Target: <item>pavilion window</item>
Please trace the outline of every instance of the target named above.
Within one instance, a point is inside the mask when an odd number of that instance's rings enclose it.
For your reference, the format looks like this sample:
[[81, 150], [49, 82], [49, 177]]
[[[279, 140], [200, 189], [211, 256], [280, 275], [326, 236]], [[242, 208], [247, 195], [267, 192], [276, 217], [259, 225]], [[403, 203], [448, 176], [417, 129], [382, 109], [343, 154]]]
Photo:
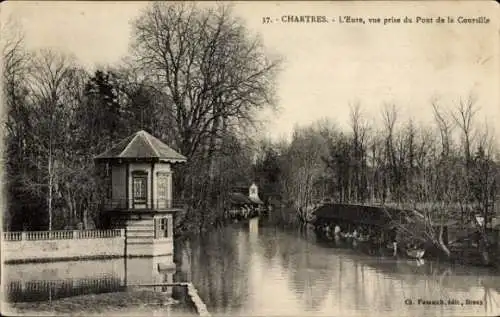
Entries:
[[147, 173], [141, 172], [134, 172], [133, 175], [132, 188], [132, 192], [133, 200], [134, 204], [146, 204], [147, 200]]
[[171, 223], [170, 218], [166, 217], [157, 217], [159, 218], [155, 218], [155, 238], [158, 239], [164, 238], [168, 238], [172, 236]]
[[167, 207], [168, 203], [168, 174], [164, 173], [158, 173], [157, 180], [157, 200], [158, 200], [157, 204], [159, 208], [163, 208]]

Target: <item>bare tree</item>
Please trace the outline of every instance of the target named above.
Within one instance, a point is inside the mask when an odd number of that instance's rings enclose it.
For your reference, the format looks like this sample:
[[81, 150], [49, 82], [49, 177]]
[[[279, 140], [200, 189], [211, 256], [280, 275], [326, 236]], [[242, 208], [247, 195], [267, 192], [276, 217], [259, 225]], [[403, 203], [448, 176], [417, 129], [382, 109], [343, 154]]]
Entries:
[[475, 115], [479, 109], [476, 106], [476, 99], [473, 95], [469, 95], [467, 100], [460, 99], [459, 104], [455, 112], [452, 112], [452, 116], [460, 130], [461, 129], [464, 154], [465, 154], [466, 165], [469, 166], [471, 159], [472, 145], [475, 137], [474, 132], [473, 120]]
[[213, 8], [202, 8], [193, 3], [177, 3], [155, 2], [147, 8], [134, 23], [134, 32], [132, 48], [136, 63], [143, 71], [145, 75], [162, 93], [165, 99], [164, 111], [171, 120], [176, 144], [180, 151], [190, 159], [188, 164], [202, 165], [206, 175], [201, 179], [187, 177], [192, 184], [186, 184], [186, 189], [194, 188], [195, 183], [203, 182], [202, 195], [197, 194], [200, 202], [211, 201], [205, 196], [213, 194], [218, 153], [222, 150], [225, 135], [241, 131], [242, 127], [253, 127], [256, 112], [275, 103], [274, 81], [280, 64], [279, 59], [268, 57], [259, 38], [251, 35], [242, 22], [233, 16], [230, 6], [223, 4]]
[[[29, 135], [28, 108], [26, 104], [27, 91], [26, 86], [26, 80], [28, 72], [27, 65], [29, 62], [29, 56], [24, 47], [24, 37], [22, 32], [13, 19], [11, 17], [0, 22], [0, 44], [2, 51], [1, 61], [2, 83], [2, 88], [0, 92], [0, 99], [2, 102], [2, 108], [5, 112], [1, 124], [6, 128], [1, 131], [2, 140], [4, 140], [6, 145], [5, 170], [2, 170], [6, 177], [2, 177], [6, 186], [2, 187], [9, 190], [10, 195], [17, 195], [20, 193], [18, 184], [20, 180], [20, 175], [21, 167], [29, 150], [24, 141]], [[9, 226], [11, 222], [12, 211], [15, 209], [14, 206], [8, 206], [4, 215], [4, 225]]]
[[412, 190], [418, 174], [416, 163], [417, 159], [419, 136], [415, 126], [414, 120], [411, 117], [400, 132], [399, 141], [398, 139], [399, 147], [398, 153], [399, 158], [398, 163], [402, 173], [402, 180], [401, 185], [402, 192], [401, 197], [404, 202], [412, 205], [416, 205], [417, 199], [416, 191]]
[[224, 122], [228, 125], [252, 120], [252, 111], [273, 103], [273, 81], [278, 65], [277, 60], [269, 60], [264, 53], [259, 38], [252, 38], [238, 20], [232, 17], [230, 7], [220, 6], [216, 9], [201, 10], [194, 4], [157, 2], [150, 6], [134, 24], [135, 32], [133, 49], [139, 64], [153, 76], [160, 86], [171, 98], [172, 103], [167, 105], [176, 121], [176, 127], [179, 131], [179, 142], [182, 152], [189, 156], [194, 153], [217, 132], [221, 131]]
[[46, 49], [39, 52], [35, 55], [30, 69], [31, 111], [31, 119], [34, 130], [32, 134], [34, 139], [32, 156], [34, 165], [40, 170], [44, 170], [36, 180], [27, 179], [27, 186], [33, 188], [45, 188], [47, 192], [48, 228], [52, 231], [53, 223], [53, 208], [54, 194], [59, 184], [58, 174], [64, 165], [64, 151], [68, 145], [66, 141], [68, 124], [70, 120], [70, 109], [66, 98], [69, 86], [69, 82], [73, 77], [73, 62], [69, 56]]
[[0, 45], [2, 49], [2, 72], [4, 83], [4, 85], [18, 78], [23, 75], [26, 69], [26, 64], [28, 61], [28, 54], [24, 47], [24, 34], [20, 28], [10, 16], [6, 21], [0, 25], [0, 30], [3, 35], [0, 40]]
[[286, 165], [283, 169], [283, 176], [284, 180], [283, 185], [285, 199], [292, 204], [292, 207], [296, 210], [298, 217], [301, 222], [306, 222], [311, 208], [317, 200], [324, 198], [324, 185], [322, 177], [326, 166], [324, 158], [328, 157], [328, 137], [332, 135], [335, 131], [331, 123], [319, 121], [313, 125], [305, 128], [295, 127], [293, 138], [283, 158]]
[[[475, 142], [474, 118], [479, 109], [476, 105], [476, 98], [470, 94], [467, 100], [460, 99], [459, 104], [453, 113], [452, 111], [452, 116], [456, 124], [460, 130], [463, 154], [465, 161], [463, 166], [464, 170], [462, 197], [461, 205], [462, 213], [464, 213], [464, 204], [468, 211], [470, 207], [474, 208], [473, 204], [474, 197], [472, 197], [473, 175], [472, 173], [474, 165], [472, 154], [474, 140]], [[472, 216], [470, 212], [468, 216]]]
[[446, 114], [440, 110], [436, 100], [435, 99], [432, 103], [434, 118], [438, 128], [441, 138], [442, 154], [444, 157], [448, 157], [450, 153], [450, 146], [452, 141], [451, 139], [453, 131], [454, 126], [452, 121], [447, 118]]
[[7, 136], [14, 136], [18, 138], [23, 134], [23, 125], [25, 113], [24, 99], [26, 95], [26, 80], [28, 72], [29, 55], [24, 48], [24, 35], [10, 17], [5, 24], [2, 24], [0, 30], [3, 35], [0, 39], [0, 44], [2, 48], [2, 61], [1, 65], [2, 75], [2, 97], [3, 104], [7, 112], [5, 123]]
[[477, 206], [477, 212], [470, 215], [474, 217], [478, 216], [482, 217], [482, 221], [473, 221], [480, 234], [480, 250], [484, 263], [490, 264], [491, 245], [488, 232], [492, 221], [492, 217], [495, 213], [495, 203], [498, 193], [497, 180], [500, 170], [497, 162], [493, 161], [493, 156], [495, 144], [495, 140], [486, 123], [482, 132], [477, 134], [477, 142], [478, 140], [477, 150], [472, 159], [471, 165], [470, 182], [470, 189], [474, 202], [474, 206]]
[[350, 121], [352, 133], [353, 169], [354, 187], [355, 185], [354, 197], [354, 201], [364, 201], [366, 197], [366, 189], [365, 191], [366, 183], [366, 142], [368, 127], [366, 122], [363, 117], [360, 104], [356, 103], [350, 106]]
[[400, 172], [397, 167], [396, 156], [396, 150], [394, 145], [395, 133], [395, 126], [397, 121], [398, 113], [395, 105], [386, 104], [382, 111], [382, 116], [385, 136], [384, 153], [384, 188], [384, 192], [385, 192], [383, 200], [385, 202], [387, 198], [390, 202], [392, 200], [395, 193], [397, 198], [397, 190], [400, 177]]

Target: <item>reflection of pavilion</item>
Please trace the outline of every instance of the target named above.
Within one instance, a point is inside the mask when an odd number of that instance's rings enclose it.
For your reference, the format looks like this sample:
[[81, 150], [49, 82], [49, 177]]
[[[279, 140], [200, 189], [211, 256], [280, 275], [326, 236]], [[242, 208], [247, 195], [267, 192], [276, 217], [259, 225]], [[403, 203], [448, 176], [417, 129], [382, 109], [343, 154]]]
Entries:
[[[126, 268], [125, 285], [129, 287], [136, 285], [140, 285], [168, 283], [173, 283], [174, 281], [173, 277], [176, 269], [173, 260], [173, 256], [159, 256], [157, 257], [129, 258], [125, 261]], [[163, 287], [159, 286], [154, 288], [155, 291], [163, 291], [171, 294], [171, 287]]]
[[124, 266], [124, 259], [111, 259], [107, 260], [83, 261], [73, 261], [55, 262], [32, 264], [8, 264], [3, 266], [5, 280], [3, 287], [8, 301], [16, 302], [21, 301], [49, 300], [93, 293], [102, 293], [118, 291], [124, 288], [125, 275]]
[[[98, 261], [74, 261], [33, 264], [13, 264], [4, 266], [6, 279], [4, 287], [5, 300], [9, 302], [36, 301], [55, 300], [61, 298], [90, 294], [95, 294], [124, 291], [128, 286], [142, 284], [172, 283], [175, 270], [172, 257], [130, 258], [113, 259]], [[171, 293], [171, 288], [164, 288], [158, 287], [154, 290]]]
[[45, 301], [81, 295], [114, 292], [123, 290], [123, 281], [115, 277], [103, 277], [99, 278], [62, 279], [56, 280], [40, 280], [26, 281], [14, 280], [6, 283], [4, 291], [6, 302], [22, 302]]
[[163, 256], [161, 257], [156, 257], [130, 258], [126, 259], [125, 262], [126, 269], [125, 282], [126, 286], [129, 286], [143, 284], [149, 284], [168, 283], [172, 281], [169, 275], [175, 273], [175, 267], [172, 256]]
[[215, 231], [205, 236], [193, 237], [189, 240], [179, 241], [176, 247], [176, 280], [190, 282], [196, 287], [200, 296], [206, 303], [210, 312], [215, 315], [222, 314], [232, 314], [239, 315], [239, 311], [248, 295], [248, 278], [246, 274], [250, 269], [250, 256], [248, 251], [252, 246], [247, 232], [229, 226], [219, 231]]

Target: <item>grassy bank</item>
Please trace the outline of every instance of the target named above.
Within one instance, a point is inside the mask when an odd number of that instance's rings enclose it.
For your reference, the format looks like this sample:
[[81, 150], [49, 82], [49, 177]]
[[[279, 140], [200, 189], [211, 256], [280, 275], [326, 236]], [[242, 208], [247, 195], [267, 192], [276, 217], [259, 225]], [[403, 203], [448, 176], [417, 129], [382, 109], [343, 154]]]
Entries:
[[90, 315], [99, 316], [105, 315], [110, 316], [187, 316], [197, 316], [189, 307], [160, 292], [155, 292], [151, 290], [137, 290], [135, 291], [85, 295], [51, 301], [37, 302], [8, 303], [1, 313], [10, 315], [14, 314], [19, 315], [36, 316], [34, 315], [59, 316], [86, 316]]

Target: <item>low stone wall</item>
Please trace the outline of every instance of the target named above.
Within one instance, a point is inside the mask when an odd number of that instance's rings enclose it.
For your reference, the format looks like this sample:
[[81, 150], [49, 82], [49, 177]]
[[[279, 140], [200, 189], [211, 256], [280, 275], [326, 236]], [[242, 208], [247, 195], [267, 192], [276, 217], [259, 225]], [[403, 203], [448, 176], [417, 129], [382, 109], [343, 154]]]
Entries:
[[205, 304], [199, 295], [196, 288], [192, 283], [184, 282], [178, 282], [176, 283], [167, 283], [149, 284], [145, 284], [127, 285], [131, 288], [137, 287], [137, 288], [160, 287], [171, 287], [175, 289], [173, 292], [175, 294], [174, 298], [182, 300], [184, 306], [191, 307], [197, 315], [206, 317], [210, 317], [211, 315], [207, 308]]
[[2, 243], [2, 263], [9, 263], [42, 262], [60, 260], [93, 259], [119, 257], [123, 257], [125, 253], [125, 236], [124, 231], [116, 231], [70, 231], [47, 234], [41, 232], [34, 234], [33, 232], [20, 234], [8, 233], [4, 233]]
[[196, 289], [193, 284], [189, 283], [188, 282], [187, 289], [188, 295], [191, 301], [194, 305], [198, 314], [198, 315], [207, 317], [211, 316], [205, 304], [199, 295]]

